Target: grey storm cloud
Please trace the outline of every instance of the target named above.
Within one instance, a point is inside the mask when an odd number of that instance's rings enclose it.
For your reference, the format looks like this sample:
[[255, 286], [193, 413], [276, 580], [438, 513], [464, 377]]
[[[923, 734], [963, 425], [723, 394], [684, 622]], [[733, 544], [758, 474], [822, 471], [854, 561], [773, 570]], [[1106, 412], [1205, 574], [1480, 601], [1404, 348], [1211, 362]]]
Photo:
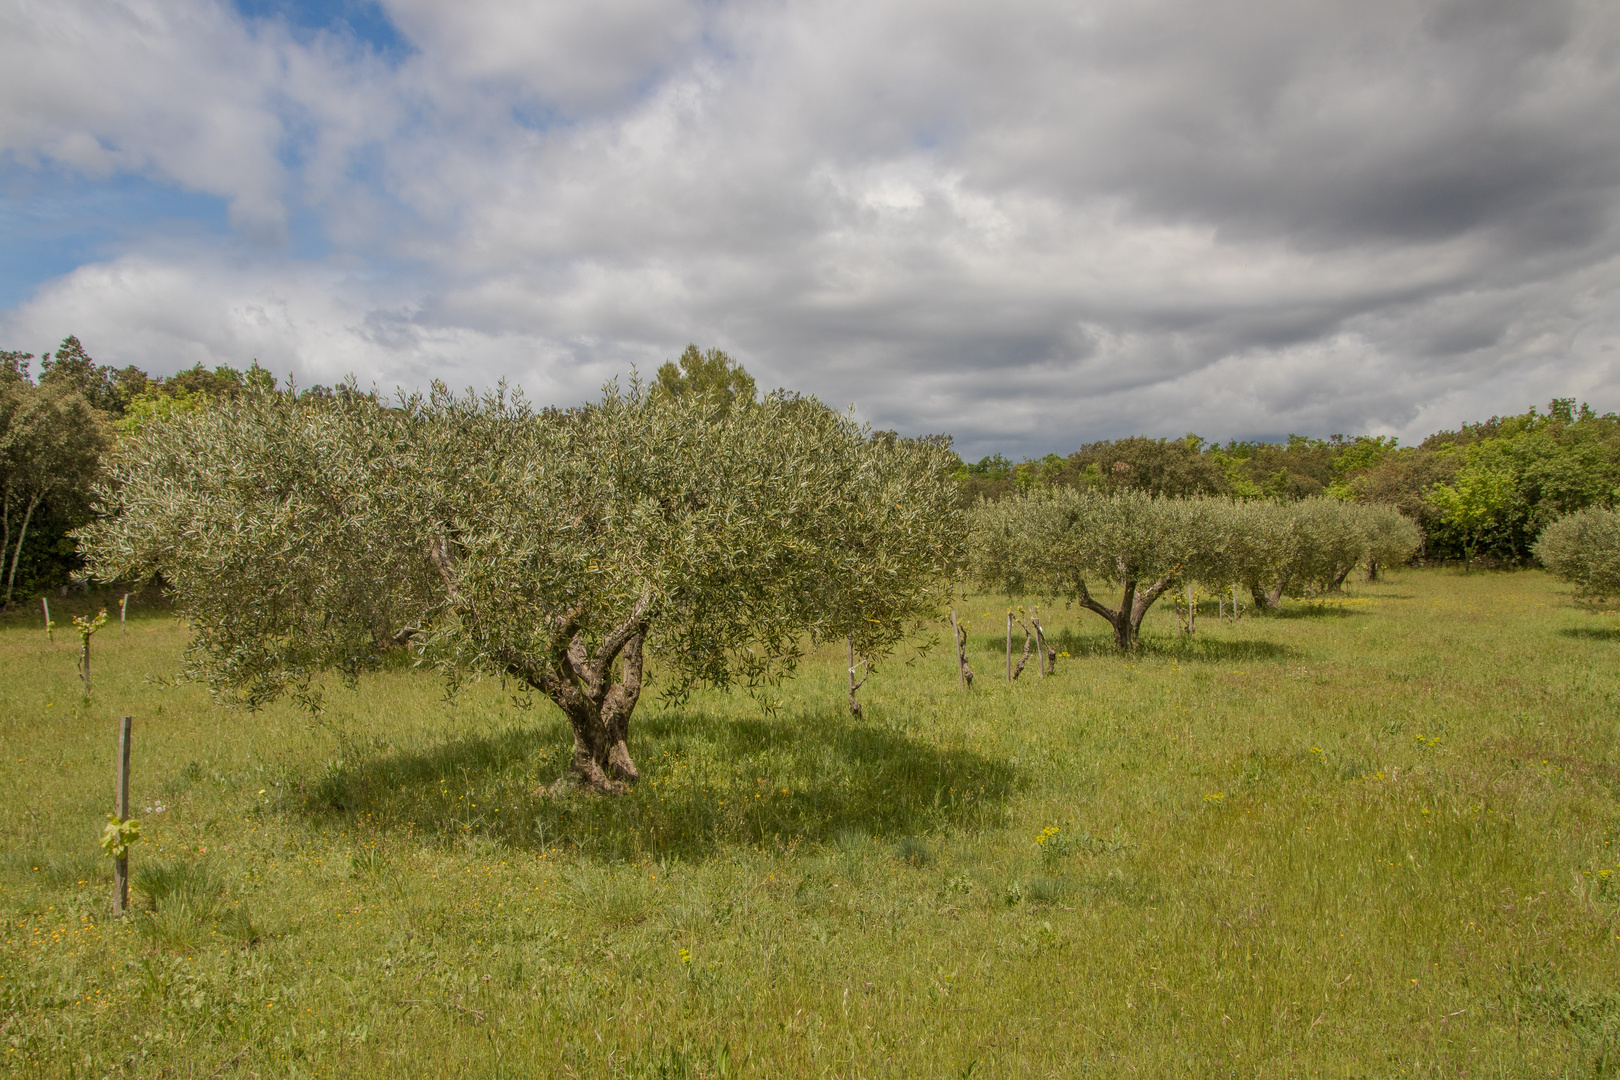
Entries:
[[[13, 172], [67, 170], [94, 183], [129, 177], [227, 202], [228, 236], [143, 227], [0, 313], [6, 347], [34, 347], [76, 331], [99, 357], [158, 369], [258, 358], [305, 381], [486, 383], [507, 375], [540, 400], [574, 402], [635, 364], [645, 373], [692, 341], [733, 351], [763, 383], [814, 393], [886, 428], [954, 433], [963, 452], [1042, 453], [1121, 434], [1387, 433], [1406, 437], [1570, 394], [1620, 409], [1616, 300], [1620, 293], [1620, 11], [1601, 1], [1307, 4], [1227, 0], [797, 5], [631, 0], [589, 5], [388, 0], [381, 6], [409, 48], [389, 54], [346, 32], [248, 18], [209, 0], [21, 0], [0, 14], [0, 151]], [[302, 255], [289, 237], [299, 221], [315, 221], [325, 245]]]

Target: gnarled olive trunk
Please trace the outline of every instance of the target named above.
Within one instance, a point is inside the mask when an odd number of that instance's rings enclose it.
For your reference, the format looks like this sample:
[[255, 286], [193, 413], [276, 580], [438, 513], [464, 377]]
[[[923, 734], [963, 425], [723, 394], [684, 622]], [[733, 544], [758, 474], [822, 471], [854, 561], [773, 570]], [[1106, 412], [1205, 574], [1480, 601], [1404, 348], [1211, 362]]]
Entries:
[[1255, 606], [1261, 609], [1273, 611], [1280, 610], [1282, 597], [1287, 585], [1288, 579], [1284, 575], [1269, 592], [1259, 585], [1250, 585], [1251, 595]]
[[552, 664], [538, 687], [560, 707], [568, 719], [575, 739], [569, 769], [560, 783], [611, 794], [623, 793], [640, 778], [627, 747], [629, 722], [641, 690], [645, 625], [642, 621], [622, 643], [621, 677], [616, 682], [610, 677], [615, 656], [606, 651], [616, 635], [611, 635], [593, 656], [587, 656], [581, 637], [576, 634], [559, 663]]
[[[543, 655], [497, 647], [492, 652], [506, 673], [553, 700], [567, 717], [575, 739], [568, 772], [557, 782], [557, 789], [572, 786], [607, 794], [622, 794], [640, 778], [627, 746], [629, 722], [642, 688], [643, 650], [654, 595], [650, 589], [642, 593], [627, 618], [603, 637], [593, 652], [588, 647], [582, 627], [583, 609], [575, 609], [547, 620], [552, 649]], [[445, 582], [450, 598], [475, 629], [482, 621], [479, 609], [461, 592], [448, 542], [442, 539], [429, 546], [428, 555]], [[615, 662], [620, 663], [618, 680], [613, 679]]]
[[1091, 597], [1083, 578], [1077, 581], [1080, 604], [1108, 621], [1114, 632], [1116, 646], [1124, 652], [1133, 649], [1139, 641], [1140, 624], [1151, 606], [1168, 587], [1178, 567], [1145, 589], [1140, 591], [1136, 580], [1126, 579], [1121, 602], [1118, 608], [1110, 608]]

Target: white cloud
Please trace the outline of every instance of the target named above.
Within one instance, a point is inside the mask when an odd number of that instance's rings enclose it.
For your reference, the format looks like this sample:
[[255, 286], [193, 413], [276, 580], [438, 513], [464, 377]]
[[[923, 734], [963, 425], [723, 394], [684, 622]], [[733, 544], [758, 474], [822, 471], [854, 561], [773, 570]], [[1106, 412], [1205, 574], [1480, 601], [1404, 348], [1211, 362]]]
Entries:
[[[47, 162], [97, 177], [132, 172], [229, 199], [237, 235], [214, 244], [131, 242], [123, 254], [79, 268], [0, 317], [5, 340], [35, 344], [77, 331], [98, 355], [159, 369], [260, 357], [324, 383], [348, 371], [381, 382], [520, 380], [543, 400], [578, 401], [611, 373], [654, 366], [691, 340], [732, 349], [762, 380], [851, 401], [880, 426], [955, 432], [968, 448], [1039, 452], [1120, 433], [1397, 432], [1405, 437], [1571, 392], [1620, 409], [1614, 354], [1620, 188], [1620, 15], [1601, 2], [1302, 5], [1257, 0], [903, 5], [889, 3], [713, 4], [642, 0], [586, 5], [390, 0], [386, 8], [416, 52], [390, 63], [344, 35], [241, 20], [216, 3], [26, 2], [0, 17], [0, 144], [21, 169]], [[293, 230], [311, 219], [332, 250], [301, 262], [262, 242]]]

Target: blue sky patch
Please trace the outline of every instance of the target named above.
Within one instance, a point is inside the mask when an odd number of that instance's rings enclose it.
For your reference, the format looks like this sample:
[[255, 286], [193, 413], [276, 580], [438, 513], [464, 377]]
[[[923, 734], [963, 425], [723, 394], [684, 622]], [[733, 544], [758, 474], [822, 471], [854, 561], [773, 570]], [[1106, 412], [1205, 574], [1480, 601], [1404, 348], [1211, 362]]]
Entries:
[[[0, 309], [13, 307], [25, 300], [38, 285], [67, 273], [86, 263], [113, 258], [127, 251], [140, 249], [153, 238], [178, 239], [228, 236], [227, 201], [217, 196], [181, 191], [128, 173], [105, 179], [87, 179], [70, 170], [26, 169], [12, 163], [0, 164], [0, 235], [5, 236], [6, 258], [0, 261]], [[31, 349], [36, 343], [18, 343], [2, 347]]]
[[233, 0], [235, 9], [247, 19], [283, 19], [292, 27], [308, 30], [351, 34], [378, 54], [391, 60], [397, 60], [413, 52], [414, 48], [398, 31], [380, 5], [370, 0]]

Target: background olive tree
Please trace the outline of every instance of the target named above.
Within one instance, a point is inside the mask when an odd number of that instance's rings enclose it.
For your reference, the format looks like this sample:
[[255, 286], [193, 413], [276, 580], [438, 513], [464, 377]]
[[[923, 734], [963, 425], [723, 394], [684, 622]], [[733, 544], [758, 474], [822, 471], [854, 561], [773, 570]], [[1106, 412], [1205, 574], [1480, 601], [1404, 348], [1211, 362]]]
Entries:
[[961, 534], [947, 447], [938, 442], [877, 439], [816, 401], [778, 393], [743, 409], [705, 394], [650, 393], [637, 383], [625, 394], [610, 385], [600, 402], [580, 409], [535, 411], [517, 394], [455, 395], [443, 390], [389, 404], [351, 388], [315, 399], [260, 390], [203, 410], [155, 420], [119, 444], [102, 491], [104, 517], [82, 534], [93, 568], [102, 577], [161, 572], [193, 626], [192, 672], [227, 697], [252, 706], [288, 691], [315, 700], [314, 678], [330, 668], [352, 676], [399, 643], [412, 641], [452, 682], [485, 672], [513, 680], [558, 704], [575, 735], [568, 781], [615, 793], [639, 777], [628, 747], [629, 722], [652, 662], [675, 697], [697, 686], [761, 685], [790, 673], [808, 643], [852, 636], [869, 657], [887, 654], [943, 597]]
[[[1107, 493], [1063, 488], [1035, 491], [977, 505], [971, 515], [970, 559], [983, 586], [1012, 594], [1028, 592], [1065, 596], [1108, 621], [1121, 651], [1136, 647], [1143, 618], [1157, 598], [1194, 563], [1197, 534], [1191, 528], [1189, 501], [1158, 498], [1130, 489]], [[1118, 589], [1117, 603], [1102, 589]]]
[[1591, 507], [1563, 517], [1545, 528], [1534, 548], [1535, 554], [1552, 573], [1575, 586], [1577, 597], [1599, 599], [1620, 596], [1620, 514], [1607, 508]]
[[1415, 522], [1394, 507], [1386, 504], [1366, 504], [1359, 506], [1362, 524], [1366, 537], [1366, 548], [1364, 559], [1368, 581], [1377, 580], [1382, 569], [1407, 564], [1422, 547], [1424, 538], [1421, 530]]

